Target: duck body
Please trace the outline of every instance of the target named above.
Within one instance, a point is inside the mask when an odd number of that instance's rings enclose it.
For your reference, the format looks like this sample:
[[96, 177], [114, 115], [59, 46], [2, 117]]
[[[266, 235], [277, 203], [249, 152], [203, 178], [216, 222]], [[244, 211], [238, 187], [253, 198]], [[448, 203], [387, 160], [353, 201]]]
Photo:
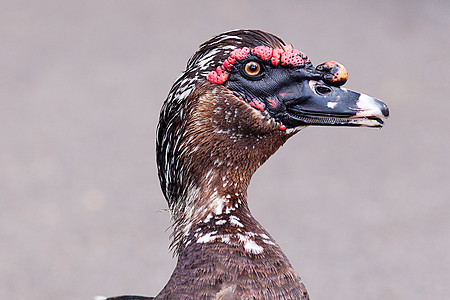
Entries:
[[[306, 289], [301, 280], [277, 245], [270, 248], [265, 247], [266, 255], [257, 255], [244, 252], [234, 245], [221, 245], [217, 243], [191, 243], [184, 252], [180, 254], [177, 266], [166, 287], [159, 294], [155, 299], [280, 299], [308, 299]], [[254, 243], [259, 243], [257, 238]]]
[[327, 62], [314, 68], [306, 55], [271, 34], [256, 30], [238, 30], [222, 34], [201, 45], [199, 50], [189, 61], [186, 70], [174, 84], [162, 108], [157, 133], [157, 163], [161, 187], [169, 206], [173, 221], [172, 248], [178, 257], [178, 262], [169, 281], [155, 299], [309, 299], [305, 286], [276, 242], [251, 214], [247, 201], [247, 188], [255, 171], [292, 136], [306, 126], [312, 125], [333, 126], [358, 126], [379, 127], [383, 125], [382, 119], [388, 116], [387, 106], [380, 100], [339, 87], [347, 80], [347, 70], [337, 62]]

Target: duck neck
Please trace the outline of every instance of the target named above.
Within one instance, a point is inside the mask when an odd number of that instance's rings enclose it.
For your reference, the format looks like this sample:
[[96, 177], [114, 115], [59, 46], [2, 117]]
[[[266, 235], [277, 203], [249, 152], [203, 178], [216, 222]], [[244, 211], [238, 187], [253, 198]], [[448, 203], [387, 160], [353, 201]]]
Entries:
[[253, 226], [252, 231], [261, 227], [251, 215], [247, 203], [247, 188], [254, 173], [295, 131], [280, 130], [280, 124], [235, 96], [224, 87], [205, 82], [194, 91], [186, 102], [188, 106], [183, 108], [179, 114], [170, 117], [172, 123], [163, 124], [158, 133], [162, 141], [158, 148], [158, 164], [160, 173], [161, 185], [168, 201], [173, 220], [174, 229], [172, 247], [178, 252], [188, 243], [188, 239], [200, 226], [205, 230], [217, 231], [216, 225], [227, 222], [238, 229], [247, 226]]
[[179, 251], [183, 250], [191, 243], [198, 243], [202, 244], [213, 243], [224, 243], [236, 247], [242, 248], [243, 252], [247, 252], [253, 254], [261, 254], [267, 244], [275, 245], [275, 242], [271, 239], [266, 231], [255, 219], [252, 215], [248, 207], [247, 200], [247, 187], [249, 182], [249, 178], [238, 172], [238, 176], [232, 172], [220, 168], [214, 172], [221, 171], [214, 175], [212, 170], [206, 170], [205, 179], [202, 186], [194, 186], [188, 189], [186, 200], [189, 204], [184, 214], [185, 222], [179, 225], [181, 227], [175, 227], [175, 231], [182, 235], [179, 240]]
[[[176, 201], [177, 205], [173, 207], [172, 213], [174, 224], [173, 242], [177, 244], [177, 252], [193, 241], [204, 243], [215, 241], [218, 236], [229, 238], [230, 233], [236, 235], [242, 232], [259, 232], [264, 233], [262, 228], [253, 217], [248, 207], [247, 196], [247, 189], [253, 173], [251, 166], [245, 166], [233, 159], [234, 155], [230, 154], [220, 158], [211, 157], [203, 162], [200, 167], [188, 175], [192, 179], [184, 194]], [[191, 159], [198, 160], [194, 155]]]

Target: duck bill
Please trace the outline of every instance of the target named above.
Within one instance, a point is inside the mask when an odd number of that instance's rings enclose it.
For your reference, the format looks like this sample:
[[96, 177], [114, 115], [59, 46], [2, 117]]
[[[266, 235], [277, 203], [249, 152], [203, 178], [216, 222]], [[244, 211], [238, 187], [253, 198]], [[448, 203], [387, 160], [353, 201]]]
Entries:
[[301, 97], [293, 101], [285, 102], [287, 117], [285, 121], [291, 127], [314, 125], [319, 126], [350, 126], [381, 127], [384, 125], [384, 121], [389, 115], [389, 110], [386, 104], [380, 100], [357, 92], [338, 87], [331, 86], [317, 81], [312, 80], [304, 82], [302, 85]]

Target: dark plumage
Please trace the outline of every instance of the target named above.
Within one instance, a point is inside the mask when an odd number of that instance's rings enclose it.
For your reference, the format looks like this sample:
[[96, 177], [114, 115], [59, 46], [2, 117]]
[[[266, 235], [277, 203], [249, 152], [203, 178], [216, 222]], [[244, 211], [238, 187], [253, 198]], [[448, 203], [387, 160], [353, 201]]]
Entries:
[[[305, 286], [274, 239], [252, 216], [247, 204], [247, 188], [254, 172], [289, 138], [307, 125], [382, 127], [382, 119], [388, 116], [387, 106], [377, 99], [340, 88], [347, 79], [347, 70], [337, 62], [327, 62], [314, 68], [307, 56], [273, 35], [258, 30], [237, 30], [218, 35], [202, 45], [189, 61], [186, 70], [176, 81], [163, 105], [157, 132], [157, 163], [161, 187], [170, 209], [174, 227], [172, 247], [178, 256], [178, 263], [168, 283], [155, 299], [309, 299]], [[143, 297], [127, 296], [130, 298], [108, 298], [113, 299], [152, 299]]]

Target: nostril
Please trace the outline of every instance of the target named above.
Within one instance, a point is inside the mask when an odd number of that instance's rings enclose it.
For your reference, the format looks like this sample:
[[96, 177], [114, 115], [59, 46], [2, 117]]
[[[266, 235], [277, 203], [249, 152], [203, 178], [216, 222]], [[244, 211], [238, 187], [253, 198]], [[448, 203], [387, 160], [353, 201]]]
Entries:
[[331, 93], [331, 88], [325, 85], [319, 85], [321, 84], [317, 85], [316, 84], [315, 90], [317, 94], [325, 96]]

